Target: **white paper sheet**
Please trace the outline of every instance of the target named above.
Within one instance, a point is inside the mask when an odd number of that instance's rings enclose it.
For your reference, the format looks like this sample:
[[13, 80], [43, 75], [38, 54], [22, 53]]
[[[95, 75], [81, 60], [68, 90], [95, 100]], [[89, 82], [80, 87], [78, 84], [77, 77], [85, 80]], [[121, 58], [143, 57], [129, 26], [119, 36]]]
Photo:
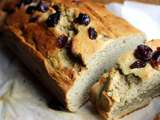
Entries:
[[[90, 103], [88, 103], [84, 106], [76, 113], [70, 113], [61, 111], [57, 111], [47, 107], [46, 96], [43, 95], [41, 90], [36, 87], [32, 81], [33, 78], [36, 79], [30, 74], [24, 70], [24, 66], [20, 63], [12, 53], [5, 48], [3, 44], [2, 45], [3, 40], [1, 38], [0, 43], [0, 120], [99, 120], [101, 119], [95, 111]], [[123, 6], [119, 4], [110, 4], [109, 9], [116, 13], [116, 14], [125, 18], [138, 28], [145, 32], [149, 38], [160, 38], [160, 22], [158, 18], [160, 18], [160, 6], [145, 5], [131, 2], [126, 2]], [[152, 120], [156, 113], [160, 111], [160, 98], [156, 98], [158, 99], [153, 100], [149, 106], [135, 112], [122, 119], [124, 120]]]
[[122, 17], [128, 21], [133, 25], [142, 31], [146, 34], [148, 40], [152, 39], [156, 39], [160, 38], [160, 19], [159, 21], [160, 15], [160, 6], [158, 5], [143, 4], [141, 3], [131, 1], [127, 1], [123, 3], [125, 4], [124, 5], [116, 3], [113, 3], [108, 6], [109, 10], [116, 14], [117, 15], [121, 17]]

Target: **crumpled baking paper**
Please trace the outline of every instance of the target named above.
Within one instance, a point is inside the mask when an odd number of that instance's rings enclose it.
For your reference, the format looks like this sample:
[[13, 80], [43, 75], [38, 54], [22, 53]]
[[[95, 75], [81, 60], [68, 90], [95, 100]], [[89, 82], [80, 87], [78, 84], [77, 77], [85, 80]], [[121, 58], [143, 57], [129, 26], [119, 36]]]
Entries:
[[[45, 95], [41, 89], [33, 82], [35, 78], [24, 66], [19, 60], [17, 60], [16, 56], [9, 51], [3, 44], [3, 40], [4, 39], [0, 38], [0, 120], [101, 120], [98, 114], [93, 107], [89, 102], [84, 106], [76, 113], [71, 113], [53, 109], [48, 107], [47, 103], [50, 96]], [[126, 19], [138, 28], [145, 32], [148, 38], [160, 38], [159, 22], [158, 15], [158, 9], [160, 12], [160, 6], [145, 5], [133, 2], [125, 2], [125, 5], [117, 4], [113, 4], [109, 5], [109, 9], [116, 13], [118, 15]], [[131, 114], [121, 120], [152, 120], [156, 113], [160, 112], [160, 98], [157, 98], [152, 101], [150, 105]]]

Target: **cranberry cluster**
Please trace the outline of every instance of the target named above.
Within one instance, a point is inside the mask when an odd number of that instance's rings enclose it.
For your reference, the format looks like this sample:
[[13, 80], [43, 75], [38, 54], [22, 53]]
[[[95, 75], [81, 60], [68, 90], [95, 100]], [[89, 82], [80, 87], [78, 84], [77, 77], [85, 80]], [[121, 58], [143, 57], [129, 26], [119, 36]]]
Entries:
[[131, 65], [130, 66], [131, 69], [137, 68], [141, 68], [145, 67], [147, 63], [149, 63], [154, 67], [158, 66], [160, 63], [160, 50], [158, 47], [157, 50], [153, 52], [153, 51], [149, 46], [145, 45], [139, 45], [134, 52], [134, 57], [138, 60], [136, 61]]
[[[37, 5], [31, 5], [27, 7], [26, 13], [28, 14], [32, 14], [36, 11], [39, 11], [44, 13], [44, 12], [48, 11], [49, 7], [49, 3], [46, 2], [41, 0]], [[46, 21], [46, 25], [49, 27], [54, 27], [57, 23], [58, 25], [58, 22], [60, 18], [61, 13], [60, 10], [59, 6], [55, 5], [54, 4], [53, 9], [57, 10], [56, 11], [56, 13], [50, 15]], [[22, 7], [20, 6], [30, 4], [32, 3], [32, 0], [22, 0], [17, 4], [18, 7]], [[37, 19], [37, 17], [31, 17], [30, 22], [35, 22]]]
[[[36, 10], [43, 12], [46, 12], [48, 10], [49, 6], [49, 4], [47, 4], [47, 3], [43, 1], [39, 1], [39, 3], [35, 6], [36, 5], [32, 6], [34, 5], [28, 7], [26, 11], [28, 14], [31, 14]], [[21, 2], [17, 3], [17, 7], [19, 8], [23, 5], [27, 5], [32, 3], [34, 1], [32, 0], [21, 0], [19, 1]]]
[[37, 10], [41, 12], [45, 12], [48, 11], [49, 7], [49, 5], [47, 3], [40, 1], [37, 6], [29, 6], [26, 11], [28, 14], [33, 14], [33, 12]]
[[56, 12], [56, 13], [51, 14], [46, 21], [46, 25], [49, 27], [55, 27], [55, 25], [57, 25], [60, 19], [61, 14], [60, 7], [58, 5], [54, 5], [53, 8]]
[[[87, 14], [81, 13], [80, 13], [78, 17], [73, 21], [78, 24], [87, 26], [90, 22], [91, 21], [89, 16]], [[88, 35], [91, 40], [96, 39], [97, 38], [97, 34], [96, 30], [92, 27], [89, 27], [88, 30]]]
[[[32, 14], [36, 11], [44, 12], [48, 11], [49, 7], [50, 4], [49, 4], [46, 2], [42, 0], [40, 0], [38, 4], [36, 5], [32, 5], [33, 0], [20, 0], [20, 1], [17, 5], [18, 9], [19, 8], [23, 5], [26, 5], [31, 4], [27, 7], [26, 12], [28, 14]], [[49, 27], [55, 27], [58, 23], [60, 19], [61, 15], [61, 11], [59, 6], [57, 5], [53, 5], [52, 7], [56, 12], [50, 15], [49, 16], [45, 22], [46, 26]], [[73, 22], [80, 25], [85, 25], [85, 26], [89, 25], [89, 24], [91, 20], [91, 19], [88, 15], [84, 13], [80, 13], [78, 17], [75, 18]], [[64, 35], [62, 35], [58, 37], [58, 47], [61, 48], [65, 47], [66, 43], [67, 45], [68, 37]], [[97, 38], [97, 34], [96, 30], [92, 27], [89, 27], [88, 30], [88, 35], [91, 40], [95, 39]], [[31, 22], [35, 22], [38, 18], [37, 16], [32, 16], [34, 15], [31, 16], [29, 21]], [[73, 29], [76, 35], [78, 32], [78, 30], [77, 29], [73, 27]]]

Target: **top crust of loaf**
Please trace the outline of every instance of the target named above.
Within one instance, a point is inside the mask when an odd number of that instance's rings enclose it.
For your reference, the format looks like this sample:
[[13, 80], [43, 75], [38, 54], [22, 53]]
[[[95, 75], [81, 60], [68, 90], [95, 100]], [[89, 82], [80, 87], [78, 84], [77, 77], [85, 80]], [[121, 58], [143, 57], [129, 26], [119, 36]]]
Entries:
[[[80, 32], [74, 37], [73, 36], [72, 47], [72, 52], [77, 55], [80, 55], [84, 63], [87, 64], [90, 60], [90, 59], [95, 53], [104, 48], [110, 39], [114, 39], [126, 36], [137, 34], [141, 34], [138, 30], [133, 27], [128, 23], [124, 20], [118, 17], [113, 15], [113, 14], [106, 10], [105, 6], [101, 4], [96, 3], [96, 4], [90, 2], [86, 2], [81, 5], [75, 7], [79, 9], [78, 13], [79, 12], [88, 14], [91, 18], [91, 21], [88, 27], [84, 27], [80, 26], [79, 29]], [[93, 40], [89, 39], [87, 32], [87, 29], [89, 26], [95, 28], [99, 36], [98, 36], [96, 40]], [[103, 40], [102, 36], [104, 36], [107, 38]]]
[[[89, 15], [92, 20], [88, 26], [78, 25], [77, 29], [79, 30], [77, 35], [73, 36], [69, 45], [70, 49], [69, 55], [65, 53], [66, 49], [65, 47], [61, 49], [57, 47], [58, 41], [58, 37], [63, 34], [67, 34], [65, 32], [57, 30], [56, 26], [48, 29], [44, 22], [47, 18], [48, 14], [54, 13], [56, 11], [51, 10], [46, 13], [41, 13], [39, 12], [35, 13], [42, 17], [39, 22], [29, 22], [30, 15], [26, 14], [26, 7], [23, 6], [15, 11], [14, 13], [8, 16], [6, 23], [8, 29], [11, 29], [12, 32], [16, 32], [16, 34], [24, 38], [25, 42], [33, 46], [36, 51], [41, 53], [45, 58], [49, 58], [54, 59], [54, 63], [51, 64], [57, 68], [61, 69], [63, 76], [65, 72], [66, 77], [67, 76], [73, 81], [79, 73], [83, 67], [82, 61], [87, 67], [87, 64], [86, 64], [90, 57], [100, 50], [110, 41], [117, 38], [129, 36], [131, 35], [142, 34], [142, 33], [133, 27], [128, 23], [124, 20], [111, 14], [103, 5], [98, 3], [84, 2], [66, 2], [62, 1], [61, 5], [62, 13], [69, 9], [70, 11], [74, 11], [75, 16], [78, 16], [79, 13], [85, 13]], [[93, 27], [97, 32], [98, 36], [96, 40], [90, 40], [87, 33], [87, 29], [89, 26]], [[79, 56], [80, 62], [74, 61], [73, 58]], [[107, 36], [108, 40], [101, 40], [101, 36]], [[53, 1], [50, 3], [53, 5], [58, 3]], [[13, 2], [12, 7], [18, 2]], [[66, 55], [66, 58], [62, 57]]]

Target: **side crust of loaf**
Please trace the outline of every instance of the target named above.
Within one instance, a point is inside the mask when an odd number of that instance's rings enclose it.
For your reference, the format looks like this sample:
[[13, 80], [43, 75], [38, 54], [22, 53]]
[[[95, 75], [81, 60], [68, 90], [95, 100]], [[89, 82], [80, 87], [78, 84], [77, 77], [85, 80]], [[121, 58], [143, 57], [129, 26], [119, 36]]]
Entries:
[[[42, 55], [41, 53], [40, 53], [36, 50], [29, 44], [24, 41], [22, 37], [17, 34], [16, 32], [11, 29], [7, 29], [4, 34], [5, 34], [5, 38], [4, 39], [6, 44], [23, 62], [29, 69], [32, 69], [32, 72], [40, 79], [42, 83], [46, 85], [49, 90], [65, 105], [67, 105], [66, 94], [68, 90], [72, 85], [73, 84], [68, 81], [72, 81], [71, 80], [67, 80], [66, 77], [61, 75], [60, 72], [61, 71], [54, 71], [50, 65]], [[54, 72], [54, 76], [53, 78], [53, 74]], [[58, 78], [55, 78], [56, 77]]]

